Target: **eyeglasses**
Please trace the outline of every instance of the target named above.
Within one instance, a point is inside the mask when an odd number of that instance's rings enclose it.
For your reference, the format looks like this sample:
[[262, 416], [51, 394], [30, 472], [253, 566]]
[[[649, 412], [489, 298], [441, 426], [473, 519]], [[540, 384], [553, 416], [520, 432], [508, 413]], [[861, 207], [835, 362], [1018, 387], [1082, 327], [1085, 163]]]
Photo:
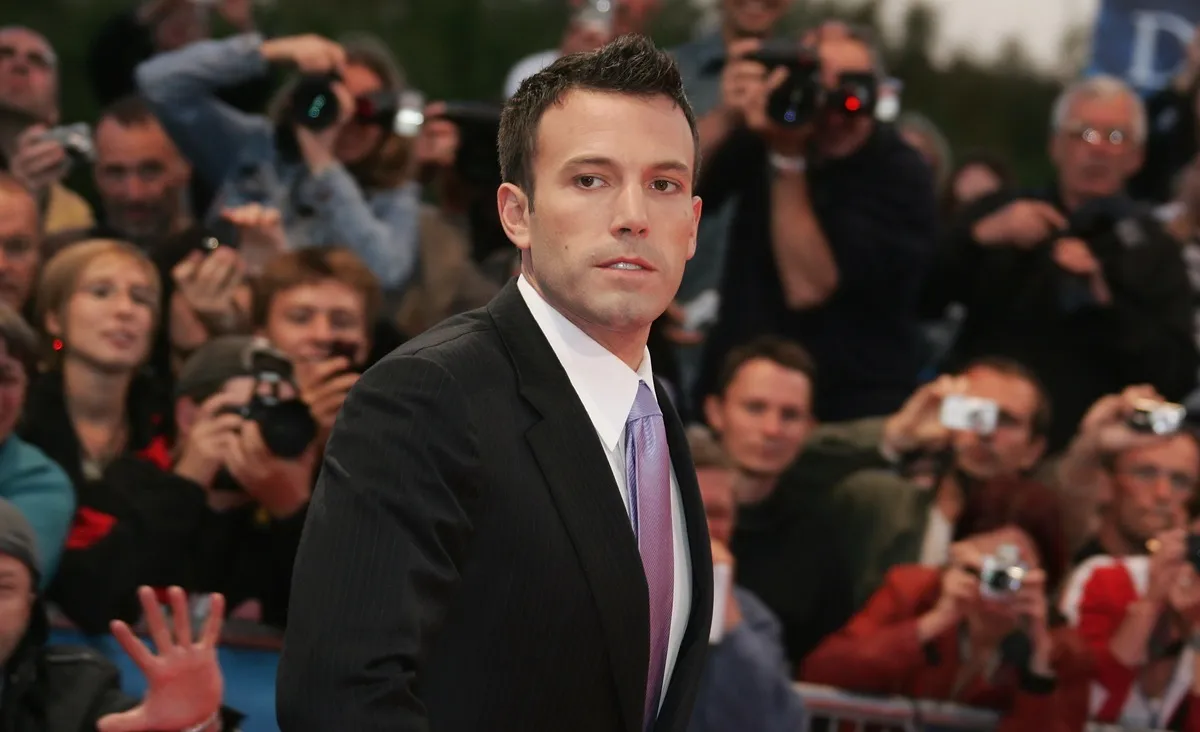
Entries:
[[1074, 127], [1064, 128], [1063, 132], [1069, 136], [1078, 138], [1084, 142], [1094, 146], [1106, 141], [1113, 146], [1122, 146], [1133, 137], [1125, 130], [1118, 128], [1103, 129], [1089, 126], [1076, 126]]
[[1119, 471], [1138, 484], [1145, 486], [1155, 485], [1165, 476], [1173, 490], [1190, 493], [1196, 487], [1197, 477], [1186, 473], [1162, 471], [1154, 466], [1137, 466]]

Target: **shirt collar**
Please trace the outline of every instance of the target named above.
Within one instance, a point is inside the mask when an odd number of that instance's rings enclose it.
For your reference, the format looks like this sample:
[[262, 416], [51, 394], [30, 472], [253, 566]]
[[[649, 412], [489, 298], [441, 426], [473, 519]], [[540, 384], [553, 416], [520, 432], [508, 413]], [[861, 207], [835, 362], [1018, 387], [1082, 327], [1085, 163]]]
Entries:
[[567, 374], [605, 446], [610, 450], [617, 449], [641, 382], [645, 381], [654, 394], [653, 374], [650, 353], [645, 349], [639, 369], [635, 371], [571, 322], [546, 301], [522, 274], [518, 279], [517, 287], [532, 315]]

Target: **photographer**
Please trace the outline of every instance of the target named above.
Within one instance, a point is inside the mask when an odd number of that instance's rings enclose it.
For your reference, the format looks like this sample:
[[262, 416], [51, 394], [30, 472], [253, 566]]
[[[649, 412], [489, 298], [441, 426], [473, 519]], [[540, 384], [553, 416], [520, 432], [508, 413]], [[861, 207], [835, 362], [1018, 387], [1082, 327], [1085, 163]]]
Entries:
[[1054, 107], [1050, 153], [1059, 174], [1055, 184], [1043, 193], [1018, 197], [1002, 194], [986, 198], [966, 214], [943, 244], [926, 295], [930, 315], [940, 313], [951, 303], [961, 303], [968, 312], [948, 362], [950, 369], [981, 354], [1000, 354], [1026, 363], [1045, 383], [1054, 401], [1055, 419], [1048, 444], [1052, 452], [1063, 448], [1089, 406], [1100, 397], [1134, 383], [1149, 383], [1169, 399], [1180, 400], [1196, 383], [1197, 355], [1193, 335], [1192, 295], [1179, 247], [1152, 217], [1123, 195], [1126, 180], [1141, 167], [1148, 122], [1140, 99], [1120, 79], [1098, 76], [1074, 83], [1064, 91]]
[[805, 681], [834, 686], [854, 692], [948, 701], [1000, 711], [999, 732], [1014, 732], [1035, 729], [1056, 732], [1082, 732], [1086, 721], [1091, 664], [1087, 649], [1074, 631], [1057, 622], [1048, 600], [1067, 566], [1058, 513], [1044, 501], [1040, 486], [1000, 480], [990, 483], [968, 501], [946, 568], [904, 566], [894, 567], [863, 610], [836, 634], [825, 640], [804, 662], [800, 677]]
[[189, 588], [222, 591], [234, 609], [248, 600], [256, 600], [261, 608], [259, 620], [281, 628], [285, 623], [292, 567], [315, 475], [317, 454], [316, 425], [298, 396], [287, 359], [259, 338], [231, 335], [207, 343], [186, 362], [176, 387], [177, 458], [173, 472], [204, 488], [216, 515], [208, 521], [197, 560], [197, 571]]
[[882, 69], [871, 43], [841, 26], [830, 25], [813, 34], [814, 49], [790, 43], [746, 54], [758, 76], [741, 97], [745, 127], [731, 133], [706, 165], [698, 190], [707, 207], [720, 207], [729, 196], [740, 195], [730, 240], [738, 244], [738, 256], [726, 260], [718, 323], [709, 335], [699, 390], [701, 398], [711, 390], [723, 355], [735, 345], [763, 333], [781, 334], [805, 344], [824, 375], [816, 394], [816, 413], [825, 422], [889, 413], [915, 388], [921, 356], [915, 301], [933, 247], [937, 214], [932, 176], [917, 152], [903, 142], [892, 127], [876, 123], [871, 113]]
[[42, 216], [44, 233], [51, 234], [66, 230], [90, 227], [95, 222], [91, 209], [83, 198], [66, 188], [61, 182], [72, 166], [68, 151], [61, 142], [46, 136], [52, 126], [60, 123], [58, 64], [57, 55], [46, 38], [33, 30], [18, 26], [0, 27], [0, 109], [0, 156], [6, 169], [35, 196]]
[[347, 393], [357, 380], [358, 373], [370, 363], [374, 338], [373, 325], [378, 320], [382, 297], [378, 282], [362, 262], [349, 251], [336, 248], [312, 248], [282, 255], [269, 263], [255, 287], [252, 313], [256, 331], [293, 362], [301, 397], [309, 406], [319, 426], [318, 444], [323, 446]]
[[1187, 489], [1168, 488], [1187, 509], [1176, 504], [1170, 516], [1154, 511], [1158, 531], [1148, 543], [1153, 552], [1147, 556], [1143, 545], [1136, 556], [1094, 556], [1073, 573], [1063, 597], [1063, 613], [1092, 648], [1096, 666], [1091, 708], [1092, 718], [1099, 722], [1122, 725], [1127, 728], [1143, 727], [1196, 732], [1200, 727], [1200, 656], [1196, 653], [1200, 627], [1200, 579], [1193, 547], [1200, 524], [1197, 520], [1196, 472], [1200, 469], [1200, 452], [1191, 436], [1179, 436], [1190, 441]]
[[[204, 41], [150, 59], [137, 68], [138, 85], [198, 174], [219, 189], [208, 222], [216, 225], [223, 213], [254, 207], [277, 211], [287, 248], [343, 244], [362, 258], [389, 291], [403, 291], [418, 264], [416, 234], [419, 191], [409, 179], [409, 144], [379, 115], [364, 119], [357, 116], [359, 100], [393, 105], [403, 88], [402, 74], [385, 45], [366, 36], [343, 45], [312, 35], [265, 40], [252, 33], [218, 41]], [[215, 97], [217, 88], [262, 74], [269, 63], [294, 65], [303, 75], [281, 93], [270, 119], [237, 111]]]

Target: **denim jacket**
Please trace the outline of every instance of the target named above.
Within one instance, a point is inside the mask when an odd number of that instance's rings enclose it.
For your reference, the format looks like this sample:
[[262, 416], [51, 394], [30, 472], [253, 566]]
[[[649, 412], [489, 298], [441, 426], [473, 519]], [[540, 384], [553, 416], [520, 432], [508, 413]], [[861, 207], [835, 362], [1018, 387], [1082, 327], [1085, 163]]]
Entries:
[[414, 182], [392, 189], [363, 191], [342, 164], [335, 164], [316, 176], [311, 175], [302, 160], [290, 161], [279, 155], [273, 122], [263, 116], [246, 114], [217, 99], [216, 91], [265, 73], [266, 63], [259, 50], [262, 39], [257, 33], [198, 42], [173, 52], [156, 55], [138, 66], [136, 74], [137, 85], [184, 156], [192, 162], [195, 171], [218, 190], [206, 220], [212, 224], [224, 208], [257, 202], [280, 210], [290, 247], [343, 245], [363, 259], [390, 293], [405, 288], [417, 269], [419, 188]]

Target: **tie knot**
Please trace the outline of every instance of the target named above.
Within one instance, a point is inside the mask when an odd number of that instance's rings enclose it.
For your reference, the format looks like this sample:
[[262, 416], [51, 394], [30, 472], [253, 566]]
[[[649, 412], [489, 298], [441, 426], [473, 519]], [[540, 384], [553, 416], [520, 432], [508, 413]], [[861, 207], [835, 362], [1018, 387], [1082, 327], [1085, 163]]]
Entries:
[[661, 410], [657, 401], [652, 391], [645, 381], [640, 381], [638, 390], [628, 418], [627, 423], [648, 417], [661, 415]]

